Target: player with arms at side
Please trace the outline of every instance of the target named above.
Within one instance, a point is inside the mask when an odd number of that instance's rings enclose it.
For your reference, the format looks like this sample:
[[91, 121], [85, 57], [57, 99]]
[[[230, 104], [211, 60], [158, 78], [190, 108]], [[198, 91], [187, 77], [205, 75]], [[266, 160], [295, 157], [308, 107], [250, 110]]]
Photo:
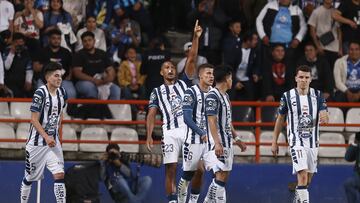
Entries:
[[184, 120], [187, 126], [186, 137], [183, 146], [183, 173], [178, 185], [178, 203], [185, 203], [187, 197], [187, 193], [189, 182], [192, 180], [191, 194], [189, 199], [189, 203], [196, 203], [198, 200], [200, 192], [200, 188], [202, 183], [203, 168], [201, 160], [207, 151], [207, 124], [205, 114], [205, 99], [212, 86], [214, 79], [213, 73], [214, 69], [214, 66], [210, 64], [203, 64], [198, 67], [199, 79], [199, 84], [194, 85], [186, 90], [183, 102], [183, 108]]
[[54, 191], [57, 203], [66, 203], [66, 193], [64, 181], [64, 163], [63, 154], [60, 141], [59, 140], [59, 128], [62, 117], [62, 112], [66, 105], [67, 95], [64, 88], [61, 87], [62, 77], [62, 68], [60, 64], [51, 62], [45, 66], [44, 71], [45, 78], [47, 83], [39, 88], [35, 91], [30, 109], [31, 113], [31, 121], [29, 135], [26, 145], [25, 173], [21, 187], [21, 203], [27, 203], [30, 195], [32, 182], [42, 179], [45, 165], [53, 175], [54, 179]]
[[233, 143], [241, 148], [241, 152], [246, 150], [246, 145], [240, 139], [240, 138], [235, 131], [232, 122], [231, 105], [228, 94], [225, 92], [231, 88], [232, 84], [232, 69], [227, 66], [222, 66], [215, 68], [214, 75], [216, 86], [210, 90], [205, 100], [205, 107], [206, 117], [208, 124], [207, 132], [208, 138], [208, 151], [205, 155], [204, 160], [206, 169], [211, 170], [215, 173], [215, 177], [210, 185], [204, 203], [226, 203], [226, 194], [225, 185], [229, 176], [230, 171], [232, 170], [233, 156]]
[[[152, 134], [155, 122], [155, 117], [159, 109], [161, 111], [163, 119], [163, 135], [161, 147], [162, 147], [163, 159], [165, 166], [165, 185], [166, 193], [169, 203], [177, 203], [176, 185], [175, 183], [178, 158], [180, 154], [185, 137], [186, 130], [186, 126], [184, 122], [182, 107], [182, 103], [187, 85], [183, 80], [179, 80], [175, 65], [171, 61], [167, 61], [162, 64], [160, 73], [163, 77], [165, 83], [159, 87], [154, 89], [151, 94], [148, 109], [148, 113], [146, 121], [147, 134], [147, 138], [146, 142], [148, 150], [151, 151], [153, 144]], [[196, 66], [195, 60], [198, 47], [198, 41], [201, 35], [202, 31], [201, 27], [198, 24], [197, 20], [194, 29], [193, 44], [185, 66], [185, 71], [184, 78], [187, 83], [191, 83], [188, 78], [193, 78]]]
[[309, 193], [307, 188], [311, 181], [313, 174], [317, 172], [317, 159], [319, 143], [319, 123], [328, 123], [328, 115], [326, 102], [320, 91], [310, 88], [311, 78], [311, 69], [307, 66], [299, 66], [296, 70], [296, 74], [295, 79], [297, 83], [296, 87], [284, 93], [280, 101], [279, 113], [276, 121], [271, 149], [274, 156], [277, 156], [278, 152], [278, 146], [277, 141], [283, 125], [286, 116], [287, 119], [287, 134], [290, 152], [292, 158], [293, 174], [297, 174], [298, 183], [296, 189], [296, 194], [295, 198], [302, 203], [309, 203]]

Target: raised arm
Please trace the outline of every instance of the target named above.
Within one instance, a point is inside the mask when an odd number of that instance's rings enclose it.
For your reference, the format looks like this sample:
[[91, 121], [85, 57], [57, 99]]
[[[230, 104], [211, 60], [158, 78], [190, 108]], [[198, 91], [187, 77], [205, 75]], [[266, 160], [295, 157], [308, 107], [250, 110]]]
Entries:
[[202, 29], [201, 26], [198, 25], [198, 21], [197, 19], [194, 28], [194, 33], [192, 41], [192, 45], [185, 65], [185, 69], [184, 71], [186, 75], [189, 79], [191, 79], [195, 76], [196, 72], [196, 63], [198, 52], [199, 43], [199, 39], [202, 33]]

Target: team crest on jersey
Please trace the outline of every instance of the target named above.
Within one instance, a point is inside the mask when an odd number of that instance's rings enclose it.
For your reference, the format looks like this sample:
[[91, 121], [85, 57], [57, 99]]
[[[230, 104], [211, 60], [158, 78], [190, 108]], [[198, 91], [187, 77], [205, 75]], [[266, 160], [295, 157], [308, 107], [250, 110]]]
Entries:
[[193, 99], [189, 94], [185, 94], [184, 97], [183, 105], [191, 105], [193, 103]]
[[217, 105], [217, 101], [215, 99], [211, 98], [207, 98], [207, 109], [206, 107], [207, 110], [214, 111], [216, 109]]
[[170, 101], [171, 109], [172, 114], [176, 117], [181, 116], [182, 114], [182, 107], [181, 103], [182, 105], [181, 97], [177, 95], [171, 95]]
[[150, 96], [150, 103], [153, 103], [156, 99], [156, 95], [153, 91]]
[[314, 124], [312, 116], [308, 114], [305, 113], [299, 116], [298, 131], [300, 137], [303, 138], [308, 138], [312, 136], [312, 132]]
[[45, 130], [49, 136], [55, 136], [56, 132], [57, 125], [58, 121], [58, 117], [56, 113], [53, 113], [50, 117], [49, 115], [47, 126], [46, 124]]
[[41, 108], [40, 107], [42, 103], [42, 99], [41, 96], [35, 94], [33, 99], [33, 103], [32, 106], [37, 108]]

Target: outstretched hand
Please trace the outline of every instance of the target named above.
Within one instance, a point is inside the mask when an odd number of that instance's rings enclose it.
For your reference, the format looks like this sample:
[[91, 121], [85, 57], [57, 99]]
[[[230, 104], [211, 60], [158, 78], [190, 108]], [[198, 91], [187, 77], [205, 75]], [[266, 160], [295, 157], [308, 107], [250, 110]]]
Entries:
[[203, 30], [202, 30], [201, 26], [198, 25], [198, 21], [197, 19], [194, 27], [194, 36], [197, 36], [195, 37], [200, 38], [201, 35]]

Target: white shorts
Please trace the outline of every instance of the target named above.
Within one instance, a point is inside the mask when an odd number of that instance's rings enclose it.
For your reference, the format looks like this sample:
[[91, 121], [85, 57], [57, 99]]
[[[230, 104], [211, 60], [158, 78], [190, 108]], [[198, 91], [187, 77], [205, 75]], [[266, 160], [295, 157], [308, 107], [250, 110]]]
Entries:
[[188, 143], [184, 143], [183, 146], [183, 171], [196, 171], [198, 167], [198, 165], [201, 159], [203, 159], [204, 154], [207, 152], [207, 143], [205, 143], [199, 144], [201, 143], [194, 144]]
[[163, 131], [163, 136], [161, 145], [163, 156], [163, 163], [165, 164], [172, 163], [176, 163], [178, 162], [178, 158], [181, 152], [185, 137], [186, 129], [186, 127], [180, 127], [175, 129]]
[[214, 173], [218, 172], [219, 171], [230, 171], [232, 170], [233, 160], [233, 148], [225, 148], [226, 147], [223, 148], [224, 152], [223, 156], [219, 157], [216, 156], [215, 151], [215, 150], [208, 151], [204, 154], [203, 158], [205, 167], [205, 169], [209, 171], [212, 169]]
[[317, 171], [317, 165], [318, 149], [316, 148], [310, 148], [299, 146], [295, 146], [291, 148], [290, 149], [290, 154], [292, 158], [293, 171], [293, 175], [302, 170], [305, 170], [310, 173], [316, 173]]
[[51, 148], [47, 146], [36, 146], [26, 145], [25, 151], [26, 155], [25, 164], [25, 177], [27, 181], [36, 181], [42, 179], [45, 166], [47, 167], [49, 171], [53, 174], [64, 173], [64, 161], [62, 149], [60, 143], [57, 143], [56, 146]]

